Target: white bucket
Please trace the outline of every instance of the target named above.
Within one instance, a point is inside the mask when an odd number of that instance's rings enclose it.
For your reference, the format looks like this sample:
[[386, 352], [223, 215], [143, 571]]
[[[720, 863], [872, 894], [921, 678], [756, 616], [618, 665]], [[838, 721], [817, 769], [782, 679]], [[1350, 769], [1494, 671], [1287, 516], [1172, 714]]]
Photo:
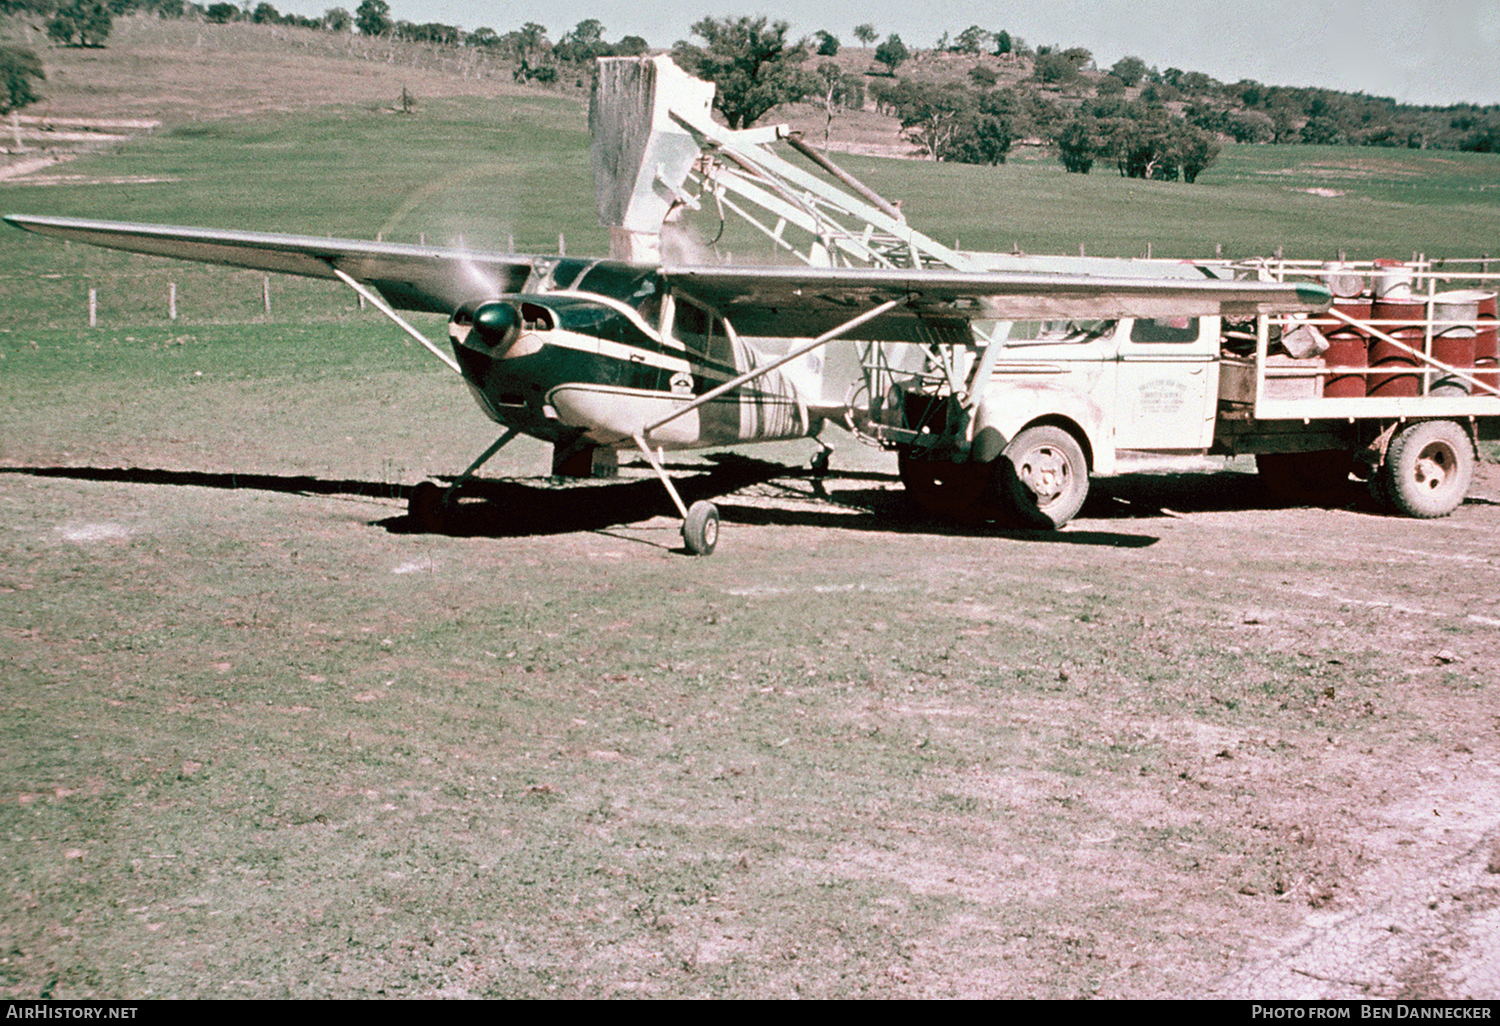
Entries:
[[1352, 298], [1362, 295], [1367, 287], [1367, 279], [1348, 263], [1330, 262], [1323, 265], [1322, 280], [1336, 298]]
[[1412, 298], [1413, 272], [1404, 262], [1391, 260], [1375, 260], [1374, 291], [1377, 299], [1408, 300]]

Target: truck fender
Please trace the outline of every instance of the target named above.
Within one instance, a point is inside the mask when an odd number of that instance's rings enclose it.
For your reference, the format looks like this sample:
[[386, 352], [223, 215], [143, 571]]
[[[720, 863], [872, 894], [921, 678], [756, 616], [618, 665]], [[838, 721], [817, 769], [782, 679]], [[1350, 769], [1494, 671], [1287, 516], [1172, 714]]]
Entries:
[[1011, 439], [1028, 426], [1041, 422], [1056, 424], [1075, 434], [1084, 450], [1092, 472], [1106, 474], [1113, 472], [1114, 452], [1107, 438], [1105, 413], [1102, 407], [1088, 395], [1046, 383], [1021, 381], [990, 387], [977, 404], [973, 423], [974, 435], [970, 454], [971, 462], [992, 462], [1000, 456]]

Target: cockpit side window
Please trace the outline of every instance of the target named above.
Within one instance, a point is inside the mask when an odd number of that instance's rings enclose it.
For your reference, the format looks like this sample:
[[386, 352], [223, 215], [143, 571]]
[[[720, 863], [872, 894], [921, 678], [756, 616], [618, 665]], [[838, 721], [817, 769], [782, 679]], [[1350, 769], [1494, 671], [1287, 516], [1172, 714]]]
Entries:
[[679, 296], [675, 303], [673, 333], [689, 350], [705, 354], [717, 351], [727, 338], [724, 322], [718, 317]]

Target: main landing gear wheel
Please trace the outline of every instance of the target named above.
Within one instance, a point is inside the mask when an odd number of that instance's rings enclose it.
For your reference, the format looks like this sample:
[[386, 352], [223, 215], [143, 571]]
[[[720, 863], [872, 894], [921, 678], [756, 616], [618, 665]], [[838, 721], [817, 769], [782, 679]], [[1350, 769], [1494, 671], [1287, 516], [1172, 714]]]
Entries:
[[426, 532], [439, 531], [442, 526], [446, 495], [446, 489], [431, 481], [423, 481], [416, 485], [409, 498], [408, 507], [408, 519], [420, 530]]
[[1044, 425], [1025, 429], [1017, 434], [994, 464], [993, 491], [1003, 511], [1014, 521], [1025, 527], [1050, 530], [1061, 527], [1078, 513], [1086, 498], [1089, 484], [1087, 463], [1081, 447], [1071, 434], [1059, 427]]
[[1398, 512], [1416, 518], [1435, 518], [1448, 515], [1464, 501], [1475, 470], [1476, 456], [1471, 439], [1461, 426], [1451, 421], [1424, 421], [1407, 425], [1390, 441], [1384, 462], [1373, 479], [1379, 495]]
[[712, 554], [717, 544], [720, 525], [719, 512], [713, 503], [706, 501], [697, 501], [690, 507], [682, 528], [682, 535], [686, 546], [692, 554], [706, 556]]

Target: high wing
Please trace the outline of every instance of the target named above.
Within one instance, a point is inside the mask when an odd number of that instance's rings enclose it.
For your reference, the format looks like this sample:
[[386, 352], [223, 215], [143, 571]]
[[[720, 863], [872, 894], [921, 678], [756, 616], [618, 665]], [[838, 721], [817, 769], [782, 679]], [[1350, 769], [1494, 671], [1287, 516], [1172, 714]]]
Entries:
[[415, 245], [280, 234], [9, 214], [3, 220], [28, 231], [113, 249], [264, 271], [336, 280], [338, 270], [375, 289], [396, 309], [447, 314], [466, 301], [521, 292], [539, 258], [508, 254], [478, 253]]
[[1009, 270], [969, 272], [946, 269], [866, 269], [844, 268], [669, 266], [662, 270], [672, 289], [720, 312], [745, 336], [801, 337], [819, 335], [882, 303], [902, 298], [904, 302], [859, 328], [858, 337], [878, 341], [907, 341], [920, 329], [957, 329], [977, 320], [1106, 319], [1112, 318], [1221, 315], [1244, 319], [1255, 315], [1324, 311], [1333, 303], [1330, 291], [1317, 285], [1212, 278], [1190, 265], [1176, 265], [1176, 274], [1111, 275]]
[[[1240, 318], [1263, 314], [1324, 311], [1332, 304], [1331, 292], [1317, 285], [1219, 279], [1193, 265], [1139, 264], [1140, 274], [1092, 274], [1073, 271], [781, 267], [771, 266], [665, 266], [662, 273], [671, 288], [725, 315], [743, 336], [808, 337], [822, 334], [883, 303], [898, 299], [900, 304], [861, 327], [858, 337], [879, 341], [911, 341], [917, 333], [951, 330], [964, 334], [970, 321], [1222, 315]], [[558, 258], [475, 252], [404, 244], [269, 233], [9, 214], [4, 220], [24, 230], [114, 249], [329, 280], [344, 274], [373, 288], [397, 309], [447, 314], [471, 299], [521, 293], [532, 276]]]

